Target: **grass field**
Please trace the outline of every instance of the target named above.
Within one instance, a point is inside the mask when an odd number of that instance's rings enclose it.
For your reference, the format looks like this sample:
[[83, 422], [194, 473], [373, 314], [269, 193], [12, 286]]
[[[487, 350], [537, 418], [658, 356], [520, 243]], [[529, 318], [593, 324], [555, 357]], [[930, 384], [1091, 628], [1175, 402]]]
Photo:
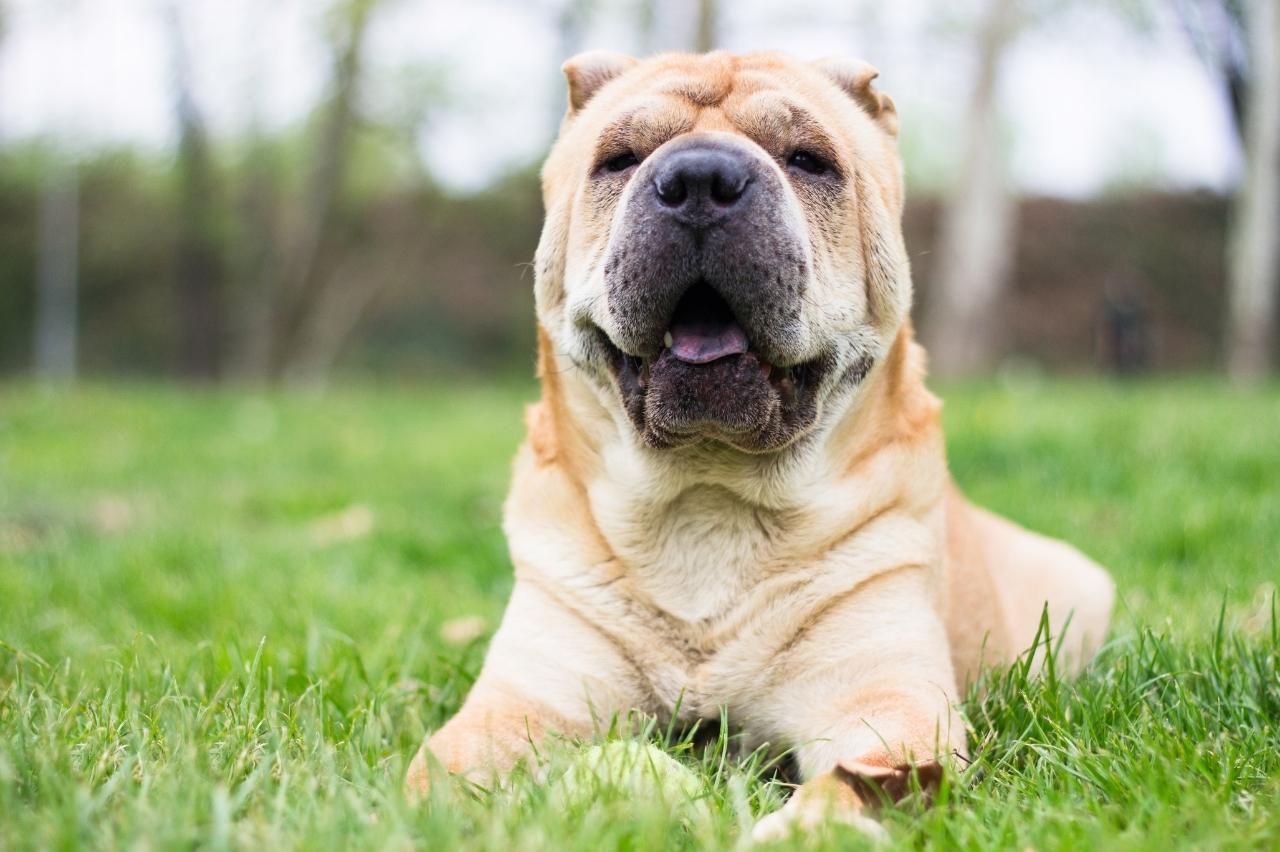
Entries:
[[[511, 584], [498, 517], [528, 387], [345, 389], [317, 398], [101, 385], [59, 394], [0, 386], [0, 849], [67, 847], [623, 849], [739, 847], [755, 815], [777, 806], [787, 790], [727, 735], [697, 749], [680, 733], [648, 732], [696, 775], [696, 804], [676, 808], [638, 781], [574, 797], [553, 782], [572, 750], [552, 747], [543, 783], [523, 775], [501, 793], [443, 790], [424, 808], [409, 807], [399, 795], [404, 767], [423, 736], [455, 710], [468, 689]], [[948, 780], [932, 810], [908, 803], [885, 818], [894, 845], [978, 848], [1280, 848], [1280, 648], [1274, 596], [1280, 573], [1280, 391], [1235, 392], [1204, 381], [1125, 385], [1055, 382], [954, 388], [945, 394], [952, 469], [971, 497], [1042, 531], [1067, 537], [1113, 570], [1121, 596], [1112, 642], [1079, 682], [1027, 681], [1020, 671], [993, 674], [987, 694], [967, 701], [975, 762], [967, 772]], [[860, 838], [834, 831], [824, 841], [846, 848]]]

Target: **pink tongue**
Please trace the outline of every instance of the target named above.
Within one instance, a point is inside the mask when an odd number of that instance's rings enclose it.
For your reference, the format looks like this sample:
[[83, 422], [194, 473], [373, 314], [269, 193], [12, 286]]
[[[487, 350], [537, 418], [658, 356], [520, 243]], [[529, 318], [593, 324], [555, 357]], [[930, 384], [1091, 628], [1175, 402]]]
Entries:
[[670, 349], [676, 358], [686, 363], [703, 364], [734, 355], [745, 353], [748, 349], [748, 341], [744, 331], [736, 322], [710, 324], [698, 323], [677, 323], [672, 325], [670, 332], [672, 340]]

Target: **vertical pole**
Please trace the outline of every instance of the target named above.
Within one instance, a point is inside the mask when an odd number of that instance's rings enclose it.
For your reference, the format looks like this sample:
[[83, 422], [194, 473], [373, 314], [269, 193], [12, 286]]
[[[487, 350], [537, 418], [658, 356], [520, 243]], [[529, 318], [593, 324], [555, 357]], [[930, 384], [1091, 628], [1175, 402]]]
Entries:
[[69, 381], [75, 377], [77, 364], [79, 213], [79, 194], [78, 177], [74, 164], [63, 162], [54, 167], [41, 190], [37, 214], [38, 259], [34, 353], [35, 376], [44, 381]]
[[1241, 185], [1232, 224], [1228, 260], [1229, 279], [1227, 345], [1227, 367], [1232, 379], [1243, 382], [1258, 381], [1270, 373], [1275, 359], [1276, 322], [1280, 285], [1280, 4], [1275, 0], [1253, 0], [1246, 8], [1246, 30], [1250, 44], [1250, 75], [1245, 124], [1246, 174]]

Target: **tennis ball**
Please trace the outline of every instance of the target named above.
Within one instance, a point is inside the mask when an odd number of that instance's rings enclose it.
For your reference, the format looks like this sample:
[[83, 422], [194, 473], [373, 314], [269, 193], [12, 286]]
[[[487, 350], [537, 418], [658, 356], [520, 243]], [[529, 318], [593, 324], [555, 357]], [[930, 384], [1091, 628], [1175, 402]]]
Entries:
[[657, 804], [690, 826], [706, 824], [712, 818], [703, 783], [696, 774], [654, 745], [636, 741], [612, 741], [586, 748], [572, 759], [566, 771], [551, 783], [549, 794], [552, 801], [561, 807], [586, 809], [612, 801], [621, 801], [638, 805]]

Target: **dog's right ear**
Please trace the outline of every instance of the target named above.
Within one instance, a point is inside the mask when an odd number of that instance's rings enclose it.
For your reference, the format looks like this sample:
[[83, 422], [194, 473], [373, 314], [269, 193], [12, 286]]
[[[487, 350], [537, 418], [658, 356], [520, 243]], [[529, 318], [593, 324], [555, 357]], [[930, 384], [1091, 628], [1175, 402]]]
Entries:
[[566, 61], [562, 67], [568, 83], [569, 101], [569, 110], [571, 114], [582, 109], [602, 86], [636, 65], [638, 60], [624, 54], [608, 51], [587, 51], [578, 54]]

